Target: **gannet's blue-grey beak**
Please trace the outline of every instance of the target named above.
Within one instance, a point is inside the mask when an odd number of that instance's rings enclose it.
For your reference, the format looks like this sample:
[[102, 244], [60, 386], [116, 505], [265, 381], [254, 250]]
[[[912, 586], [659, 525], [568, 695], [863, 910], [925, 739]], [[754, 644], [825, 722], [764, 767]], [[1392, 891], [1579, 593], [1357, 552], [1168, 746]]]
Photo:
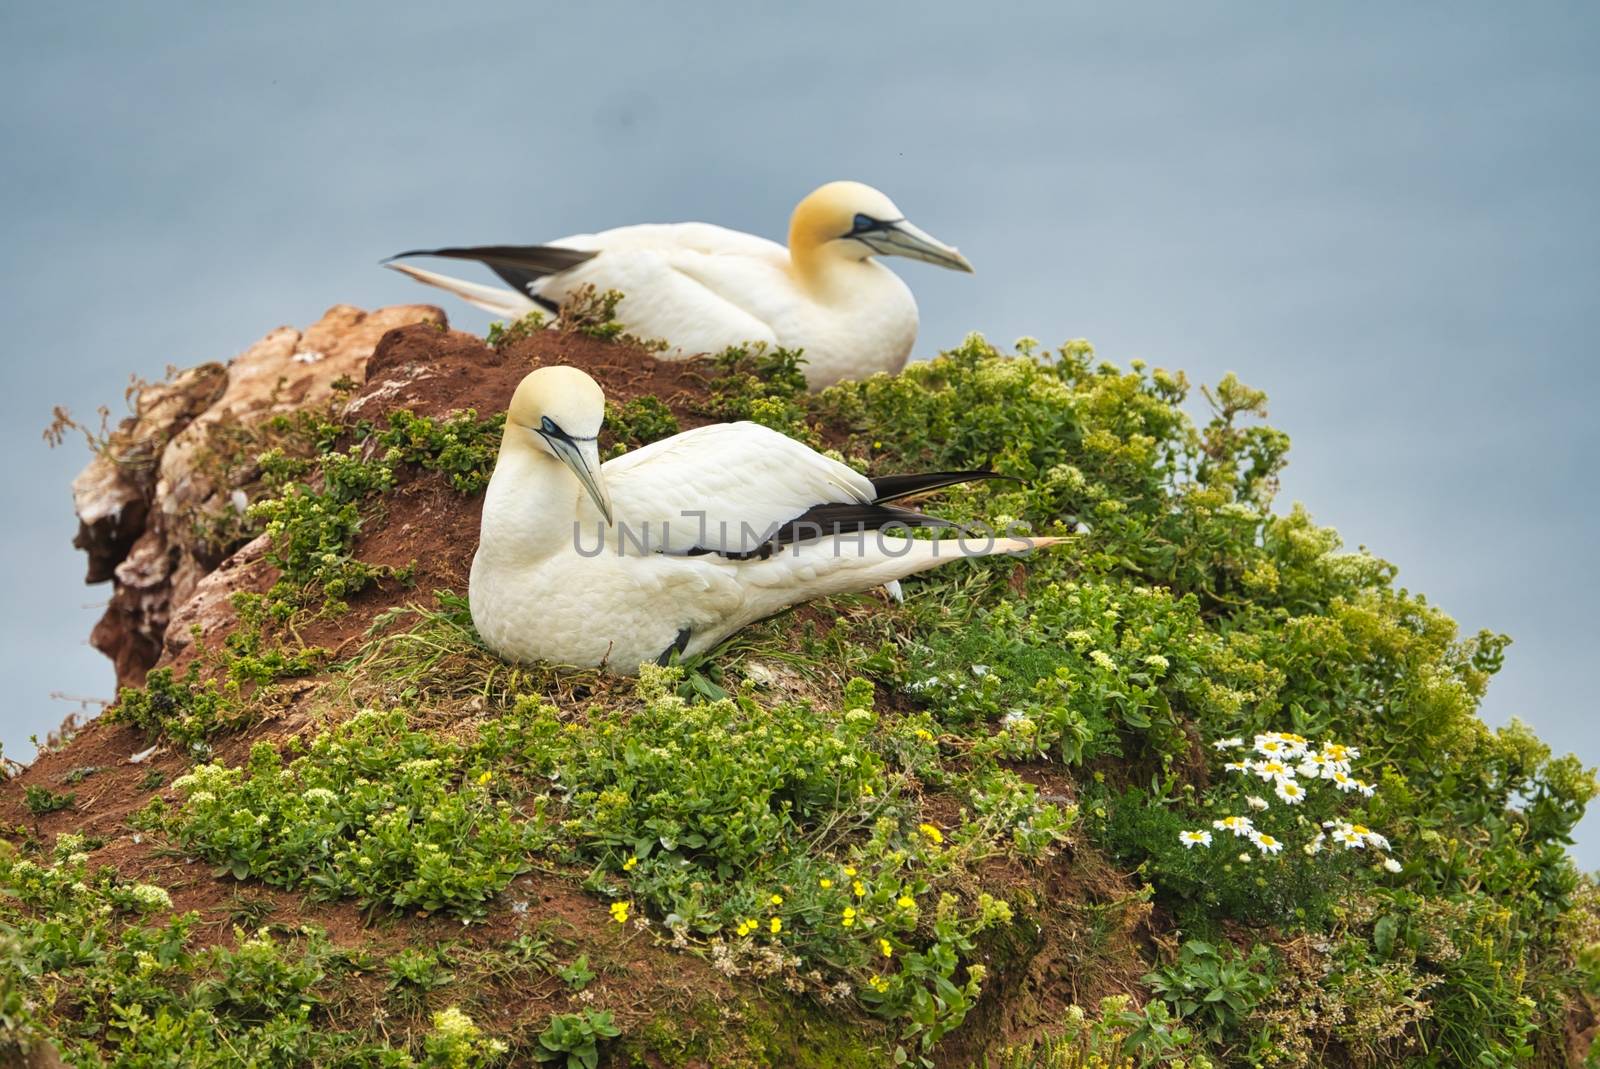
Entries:
[[888, 221], [873, 221], [876, 225], [865, 229], [858, 224], [857, 231], [850, 235], [881, 255], [895, 255], [930, 263], [949, 269], [972, 273], [974, 268], [957, 249], [940, 241], [904, 219]]
[[542, 429], [537, 431], [559, 459], [569, 467], [587, 492], [610, 526], [614, 521], [612, 505], [603, 480], [596, 437], [577, 438], [566, 435], [557, 428], [553, 430]]

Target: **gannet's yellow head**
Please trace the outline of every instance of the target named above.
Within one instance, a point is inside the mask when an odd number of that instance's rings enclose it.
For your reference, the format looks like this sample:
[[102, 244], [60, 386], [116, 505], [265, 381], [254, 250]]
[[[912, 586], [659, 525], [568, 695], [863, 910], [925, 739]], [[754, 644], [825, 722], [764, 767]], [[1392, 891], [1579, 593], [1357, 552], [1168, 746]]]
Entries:
[[790, 256], [804, 270], [831, 257], [861, 261], [873, 255], [898, 255], [969, 273], [974, 269], [955, 247], [944, 244], [907, 221], [903, 214], [885, 194], [860, 182], [836, 181], [819, 187], [798, 204], [791, 218], [789, 237]]
[[612, 520], [612, 509], [601, 472], [597, 440], [604, 419], [605, 399], [602, 388], [585, 372], [568, 366], [548, 366], [531, 371], [519, 384], [508, 407], [504, 441], [532, 447], [548, 454], [568, 466], [610, 524]]

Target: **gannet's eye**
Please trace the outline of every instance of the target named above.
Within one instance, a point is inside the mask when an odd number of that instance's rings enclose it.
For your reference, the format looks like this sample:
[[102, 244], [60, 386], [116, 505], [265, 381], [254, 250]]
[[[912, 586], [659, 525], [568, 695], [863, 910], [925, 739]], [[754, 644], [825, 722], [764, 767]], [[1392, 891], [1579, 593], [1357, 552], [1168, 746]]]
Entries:
[[854, 217], [852, 229], [847, 237], [879, 229], [882, 225], [879, 221], [870, 216], [863, 213], [857, 213]]
[[541, 418], [540, 432], [548, 436], [561, 437], [565, 437], [565, 434], [557, 424], [547, 416]]

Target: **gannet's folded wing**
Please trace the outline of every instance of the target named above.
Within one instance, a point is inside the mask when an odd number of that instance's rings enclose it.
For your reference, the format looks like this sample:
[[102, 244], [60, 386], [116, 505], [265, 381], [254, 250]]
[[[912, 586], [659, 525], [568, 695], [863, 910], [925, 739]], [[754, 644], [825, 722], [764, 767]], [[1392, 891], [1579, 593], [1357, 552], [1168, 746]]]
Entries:
[[[814, 523], [825, 534], [833, 520], [848, 521], [849, 530], [874, 518], [859, 514], [876, 509], [874, 484], [868, 478], [771, 429], [748, 421], [697, 428], [636, 450], [604, 465], [603, 475], [612, 500], [617, 528], [637, 545], [648, 533], [651, 550], [678, 554], [702, 552], [739, 556], [761, 553], [766, 546], [805, 537]], [[597, 514], [580, 519], [585, 527], [593, 523]], [[797, 531], [793, 525], [803, 519], [807, 526]]]

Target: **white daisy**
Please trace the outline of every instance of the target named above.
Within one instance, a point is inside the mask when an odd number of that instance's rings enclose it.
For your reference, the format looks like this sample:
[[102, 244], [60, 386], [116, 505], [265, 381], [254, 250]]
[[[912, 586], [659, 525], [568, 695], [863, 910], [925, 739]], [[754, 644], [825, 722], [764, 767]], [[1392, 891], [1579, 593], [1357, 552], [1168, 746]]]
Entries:
[[1250, 767], [1249, 762], [1243, 761], [1231, 761], [1224, 764], [1224, 770], [1231, 772], [1241, 772], [1248, 771]]
[[1331, 837], [1337, 842], [1342, 843], [1346, 849], [1363, 849], [1365, 845], [1365, 838], [1348, 826], [1340, 826], [1334, 830]]
[[1280, 780], [1275, 789], [1276, 795], [1282, 800], [1292, 805], [1297, 804], [1304, 800], [1306, 793], [1305, 789], [1293, 780]]
[[1281, 761], [1275, 760], [1262, 760], [1253, 763], [1252, 770], [1259, 778], [1265, 781], [1292, 777], [1292, 773], [1288, 766]]
[[1261, 811], [1267, 809], [1269, 805], [1266, 800], [1258, 796], [1251, 795], [1246, 798], [1246, 803], [1252, 810]]
[[1399, 861], [1393, 858], [1386, 858], [1383, 863], [1384, 869], [1390, 873], [1397, 874], [1401, 872], [1403, 867]]
[[1356, 789], [1365, 797], [1372, 797], [1375, 792], [1375, 786], [1372, 784], [1363, 780], [1356, 780]]
[[1345, 772], [1333, 769], [1326, 777], [1339, 789], [1346, 792], [1357, 789], [1359, 782]]
[[1360, 836], [1369, 844], [1379, 849], [1387, 850], [1390, 844], [1386, 837], [1373, 831], [1361, 824], [1351, 825], [1351, 831]]
[[1253, 833], [1254, 829], [1250, 818], [1243, 816], [1229, 816], [1213, 821], [1213, 827], [1219, 830], [1232, 831], [1237, 837], [1248, 837]]
[[1321, 748], [1321, 756], [1329, 762], [1346, 763], [1360, 756], [1360, 751], [1353, 747], [1327, 741]]
[[1286, 749], [1285, 743], [1273, 733], [1269, 735], [1257, 735], [1254, 740], [1254, 748], [1258, 753], [1268, 757], [1280, 757], [1285, 755]]
[[1182, 830], [1179, 835], [1180, 841], [1187, 850], [1196, 845], [1209, 846], [1213, 840], [1210, 832], [1203, 830]]
[[1271, 835], [1264, 833], [1256, 833], [1251, 836], [1251, 840], [1263, 854], [1274, 855], [1281, 852], [1284, 844]]
[[1235, 736], [1214, 741], [1212, 745], [1217, 750], [1236, 748], [1243, 745], [1243, 741], [1241, 737]]

